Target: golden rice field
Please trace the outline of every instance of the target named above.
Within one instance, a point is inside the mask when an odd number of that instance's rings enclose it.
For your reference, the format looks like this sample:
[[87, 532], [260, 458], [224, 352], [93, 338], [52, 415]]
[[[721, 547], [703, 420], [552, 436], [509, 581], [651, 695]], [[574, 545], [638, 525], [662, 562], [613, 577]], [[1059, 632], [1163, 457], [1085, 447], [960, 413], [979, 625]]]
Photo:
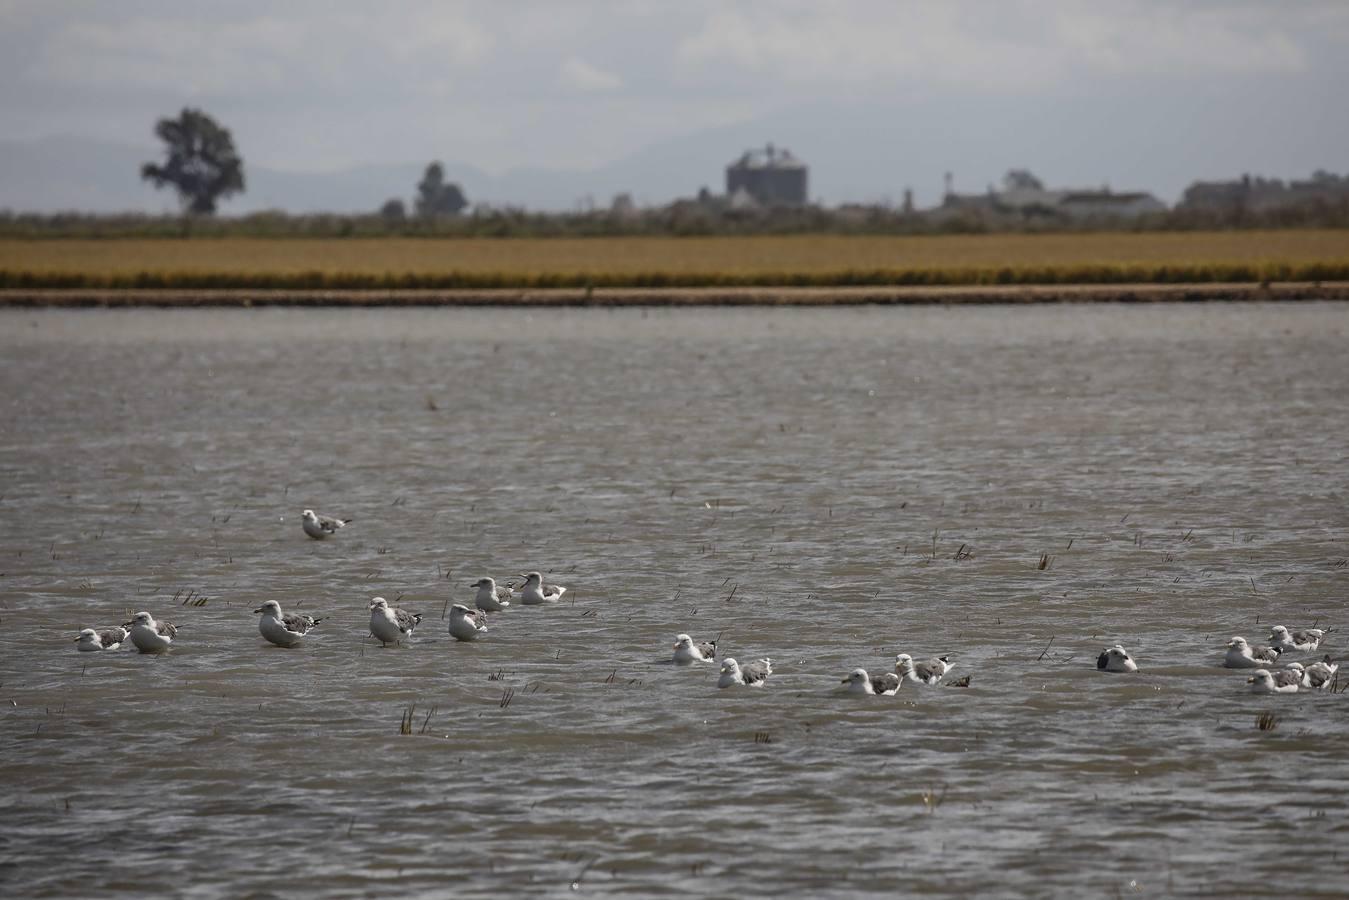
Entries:
[[897, 236], [812, 235], [686, 238], [489, 239], [401, 238], [349, 239], [249, 238], [0, 240], [0, 287], [276, 287], [280, 288], [625, 286], [921, 284], [1146, 283], [1285, 280], [1340, 280], [1349, 278], [1349, 230], [1279, 230], [1265, 231]]

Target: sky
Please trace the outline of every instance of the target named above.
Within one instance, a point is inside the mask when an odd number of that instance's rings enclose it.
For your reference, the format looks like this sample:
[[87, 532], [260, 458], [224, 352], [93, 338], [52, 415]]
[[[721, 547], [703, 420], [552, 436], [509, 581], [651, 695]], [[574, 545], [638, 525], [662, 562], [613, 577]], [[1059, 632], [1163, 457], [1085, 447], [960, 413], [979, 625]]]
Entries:
[[812, 193], [827, 201], [893, 199], [907, 185], [931, 201], [945, 169], [955, 169], [958, 189], [977, 191], [1011, 167], [1029, 167], [1053, 184], [1150, 188], [1169, 201], [1194, 177], [1233, 177], [1246, 170], [1290, 178], [1319, 167], [1349, 171], [1349, 123], [1342, 91], [1349, 85], [1349, 2], [1160, 2], [813, 0], [764, 2], [573, 0], [496, 2], [196, 0], [0, 0], [0, 137], [12, 141], [68, 135], [153, 148], [153, 121], [187, 105], [202, 108], [230, 128], [248, 164], [295, 172], [331, 172], [358, 165], [443, 159], [501, 177], [520, 169], [595, 171], [647, 154], [652, 166], [699, 162], [678, 184], [720, 186], [720, 173], [689, 148], [707, 148], [721, 167], [753, 142], [778, 141], [812, 166]]

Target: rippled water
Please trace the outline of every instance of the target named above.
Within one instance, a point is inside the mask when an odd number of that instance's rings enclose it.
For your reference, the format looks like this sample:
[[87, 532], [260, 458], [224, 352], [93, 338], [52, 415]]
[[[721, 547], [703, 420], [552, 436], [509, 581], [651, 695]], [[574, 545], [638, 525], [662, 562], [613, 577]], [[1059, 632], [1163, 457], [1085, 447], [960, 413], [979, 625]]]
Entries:
[[[0, 315], [0, 888], [7, 895], [181, 894], [201, 897], [540, 894], [743, 895], [1345, 893], [1348, 843], [1349, 694], [1248, 695], [1242, 674], [1217, 667], [1226, 637], [1265, 638], [1270, 624], [1348, 626], [1349, 305], [723, 310], [4, 311]], [[451, 642], [441, 615], [483, 573], [505, 578], [532, 567], [572, 589], [561, 606], [502, 612], [478, 644]], [[908, 689], [892, 700], [842, 698], [839, 681], [855, 665], [884, 671], [898, 652], [953, 655], [970, 688]], [[170, 654], [78, 654], [71, 640], [81, 626], [118, 624], [141, 608], [182, 627]], [[777, 671], [764, 691], [717, 691], [713, 668], [678, 669], [665, 663], [680, 630], [742, 659], [770, 655]], [[250, 611], [266, 599], [331, 618], [298, 650], [263, 644]], [[426, 616], [410, 647], [382, 649], [367, 637], [367, 601], [378, 593]], [[357, 520], [334, 541], [306, 539], [297, 516], [304, 506]], [[1094, 654], [1119, 640], [1141, 661], [1140, 676], [1097, 674]], [[1263, 710], [1277, 712], [1275, 731], [1255, 728]], [[414, 735], [398, 733], [410, 705]]]

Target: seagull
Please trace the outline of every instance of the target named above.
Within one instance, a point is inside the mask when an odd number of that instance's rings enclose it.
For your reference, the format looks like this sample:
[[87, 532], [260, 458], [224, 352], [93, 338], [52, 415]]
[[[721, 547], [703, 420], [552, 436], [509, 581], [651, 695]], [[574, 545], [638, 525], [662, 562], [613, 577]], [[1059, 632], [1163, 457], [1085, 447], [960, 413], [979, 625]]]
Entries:
[[1339, 667], [1337, 663], [1332, 662], [1330, 656], [1326, 655], [1323, 660], [1312, 663], [1303, 667], [1304, 676], [1302, 682], [1303, 687], [1319, 690], [1329, 689], [1334, 682]]
[[525, 584], [520, 590], [521, 602], [526, 605], [534, 605], [555, 602], [566, 592], [567, 588], [554, 585], [547, 585], [542, 583], [542, 575], [535, 570], [519, 577], [525, 578]]
[[1251, 692], [1264, 694], [1273, 693], [1292, 693], [1298, 691], [1298, 683], [1287, 680], [1279, 680], [1267, 669], [1259, 668], [1247, 679]]
[[115, 650], [119, 648], [122, 642], [126, 640], [129, 634], [128, 629], [121, 627], [113, 627], [99, 631], [92, 628], [84, 628], [75, 640], [80, 651], [92, 651]]
[[1294, 650], [1304, 652], [1316, 651], [1326, 631], [1321, 629], [1309, 629], [1290, 633], [1284, 625], [1277, 625], [1272, 628], [1269, 639], [1271, 646], [1277, 647], [1283, 651]]
[[1284, 687], [1291, 685], [1295, 687], [1302, 687], [1305, 676], [1304, 667], [1298, 663], [1292, 663], [1279, 670], [1271, 673], [1277, 687]]
[[767, 658], [748, 663], [742, 669], [734, 658], [727, 657], [722, 661], [718, 683], [718, 688], [725, 688], [735, 685], [744, 685], [754, 687], [762, 687], [772, 673], [771, 660]]
[[143, 653], [162, 651], [168, 648], [176, 635], [177, 628], [168, 622], [156, 622], [149, 612], [142, 611], [135, 614], [132, 621], [122, 627], [129, 629], [131, 641]]
[[1114, 673], [1127, 673], [1138, 672], [1139, 668], [1136, 662], [1128, 652], [1119, 644], [1112, 647], [1103, 649], [1096, 661], [1097, 670]]
[[317, 515], [312, 509], [305, 509], [302, 514], [302, 526], [305, 533], [313, 539], [323, 539], [333, 534], [354, 520], [350, 519], [340, 519]]
[[383, 597], [374, 597], [370, 604], [371, 615], [370, 626], [371, 634], [384, 645], [391, 642], [397, 644], [404, 638], [410, 636], [422, 617], [418, 614], [409, 613], [401, 608], [390, 607]]
[[929, 685], [936, 685], [940, 683], [941, 679], [952, 667], [947, 656], [939, 657], [915, 663], [910, 655], [906, 653], [896, 655], [895, 670], [901, 679], [907, 679]]
[[487, 613], [482, 610], [472, 610], [461, 604], [453, 604], [450, 608], [450, 620], [448, 629], [451, 636], [461, 641], [473, 641], [488, 630], [487, 625]]
[[846, 693], [850, 695], [872, 695], [876, 694], [874, 680], [864, 668], [855, 668], [841, 683], [848, 686]]
[[688, 634], [682, 633], [677, 636], [674, 648], [673, 660], [677, 664], [686, 665], [695, 662], [712, 661], [715, 657], [716, 641], [704, 642], [696, 644]]
[[297, 614], [283, 614], [279, 602], [270, 599], [253, 612], [262, 614], [259, 620], [259, 632], [270, 643], [283, 647], [290, 647], [296, 644], [324, 618]]
[[1228, 668], [1262, 668], [1270, 664], [1276, 663], [1282, 648], [1262, 646], [1252, 649], [1244, 637], [1232, 637], [1228, 643], [1223, 665]]
[[500, 611], [510, 606], [510, 599], [512, 592], [510, 586], [497, 587], [493, 578], [483, 577], [469, 586], [477, 588], [477, 593], [475, 597], [475, 605], [477, 609], [489, 612], [495, 612]]

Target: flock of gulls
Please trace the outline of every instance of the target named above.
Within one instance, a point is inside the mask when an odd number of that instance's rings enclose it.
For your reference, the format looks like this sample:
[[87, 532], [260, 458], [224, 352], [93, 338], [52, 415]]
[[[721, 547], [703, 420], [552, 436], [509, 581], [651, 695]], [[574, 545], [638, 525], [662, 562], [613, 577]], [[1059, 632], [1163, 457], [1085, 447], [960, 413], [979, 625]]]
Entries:
[[[1278, 667], [1284, 654], [1316, 652], [1329, 629], [1312, 628], [1290, 632], [1286, 626], [1274, 625], [1266, 645], [1253, 646], [1242, 636], [1231, 637], [1222, 662], [1225, 668], [1254, 670], [1247, 681], [1253, 693], [1293, 693], [1303, 690], [1328, 690], [1334, 687], [1339, 666], [1329, 654], [1309, 663], [1292, 661]], [[475, 581], [474, 609], [458, 603], [449, 606], [449, 635], [460, 641], [475, 641], [488, 631], [488, 614], [504, 611], [515, 602], [525, 606], [557, 603], [568, 588], [544, 583], [540, 572], [522, 574], [523, 584], [517, 588], [512, 584], [498, 585], [491, 576]], [[946, 655], [917, 662], [909, 653], [900, 653], [895, 658], [894, 671], [872, 676], [865, 668], [854, 668], [842, 681], [848, 695], [895, 696], [906, 682], [928, 686], [969, 687], [970, 676], [942, 682], [954, 665]], [[100, 629], [84, 628], [76, 639], [79, 651], [114, 651], [129, 640], [142, 654], [168, 650], [177, 634], [177, 628], [143, 610], [122, 626]], [[283, 648], [296, 646], [325, 619], [284, 612], [278, 602], [270, 599], [253, 612], [259, 615], [259, 632], [266, 641]], [[389, 604], [384, 597], [374, 597], [369, 603], [371, 635], [383, 645], [398, 644], [411, 636], [423, 616]], [[733, 657], [722, 657], [717, 687], [763, 687], [773, 672], [771, 659], [763, 658], [742, 665]], [[716, 662], [717, 641], [696, 642], [689, 634], [680, 633], [673, 646], [673, 663], [685, 666]], [[304, 533], [317, 540], [327, 539], [354, 520], [317, 515], [311, 508], [303, 510], [301, 522]], [[1141, 670], [1132, 655], [1120, 644], [1101, 650], [1095, 665], [1105, 673], [1136, 673]]]

